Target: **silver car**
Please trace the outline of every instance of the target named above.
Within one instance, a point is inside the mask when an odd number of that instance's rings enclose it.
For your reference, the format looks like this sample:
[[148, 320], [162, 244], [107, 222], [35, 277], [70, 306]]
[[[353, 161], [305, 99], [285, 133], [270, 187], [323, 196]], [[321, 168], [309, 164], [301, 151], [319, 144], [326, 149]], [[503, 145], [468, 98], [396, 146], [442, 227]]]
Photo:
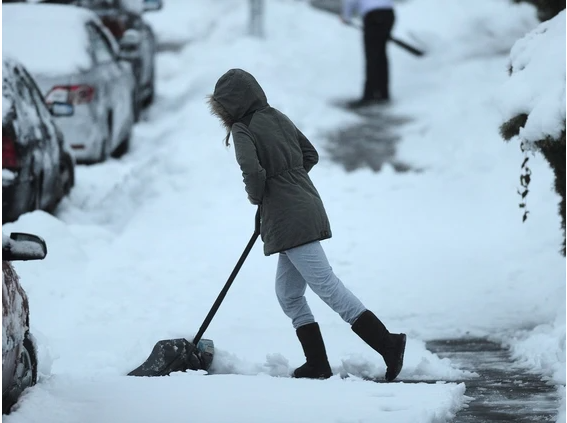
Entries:
[[[122, 57], [116, 40], [100, 21], [95, 13], [87, 9], [71, 5], [19, 3], [21, 4], [2, 4], [2, 20], [3, 52], [20, 60], [32, 75], [43, 93], [47, 104], [56, 102], [73, 103], [75, 113], [70, 117], [57, 117], [56, 121], [78, 162], [96, 162], [103, 161], [112, 154], [122, 154], [127, 151], [134, 120], [135, 79], [130, 62]], [[137, 42], [137, 37], [125, 37], [125, 43]]]

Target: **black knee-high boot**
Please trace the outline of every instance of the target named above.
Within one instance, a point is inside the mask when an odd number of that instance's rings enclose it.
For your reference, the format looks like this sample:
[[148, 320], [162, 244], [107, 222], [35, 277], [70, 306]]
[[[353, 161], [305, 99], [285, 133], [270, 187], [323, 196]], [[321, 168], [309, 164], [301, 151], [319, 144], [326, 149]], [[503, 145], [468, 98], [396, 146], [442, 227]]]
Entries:
[[393, 381], [398, 375], [402, 368], [406, 342], [406, 335], [402, 333], [400, 334], [391, 334], [380, 320], [370, 311], [366, 310], [358, 318], [352, 326], [352, 330], [371, 347], [380, 354], [382, 355], [387, 367], [385, 378], [388, 381]]
[[297, 378], [327, 379], [332, 376], [332, 372], [328, 360], [325, 347], [318, 323], [311, 323], [297, 328], [296, 333], [301, 344], [306, 358], [306, 363], [301, 366], [294, 371], [293, 376]]

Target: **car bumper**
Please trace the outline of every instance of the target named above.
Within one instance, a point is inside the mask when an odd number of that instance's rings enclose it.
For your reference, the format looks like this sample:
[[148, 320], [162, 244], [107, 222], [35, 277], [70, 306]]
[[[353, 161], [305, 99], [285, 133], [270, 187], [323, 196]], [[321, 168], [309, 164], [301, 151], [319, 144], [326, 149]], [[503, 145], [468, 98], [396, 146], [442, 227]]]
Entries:
[[73, 116], [67, 117], [58, 117], [54, 119], [64, 135], [65, 142], [71, 151], [77, 162], [87, 162], [96, 160], [100, 157], [102, 134], [102, 129], [86, 105], [77, 105]]

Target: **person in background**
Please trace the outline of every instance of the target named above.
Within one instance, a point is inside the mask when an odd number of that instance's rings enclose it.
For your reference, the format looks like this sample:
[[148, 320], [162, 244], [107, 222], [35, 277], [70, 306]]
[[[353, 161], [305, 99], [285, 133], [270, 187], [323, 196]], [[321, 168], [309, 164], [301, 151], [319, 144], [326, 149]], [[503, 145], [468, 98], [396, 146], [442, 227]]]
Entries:
[[308, 286], [351, 327], [356, 334], [383, 357], [387, 368], [385, 377], [388, 382], [394, 380], [402, 369], [407, 335], [390, 333], [382, 322], [344, 285], [331, 268], [320, 241], [331, 238], [331, 228], [322, 200], [309, 175], [310, 170], [318, 163], [318, 153], [312, 144], [287, 116], [269, 105], [264, 91], [252, 75], [241, 69], [231, 69], [220, 77], [209, 100], [212, 113], [219, 118], [227, 130], [226, 145], [232, 134], [237, 161], [240, 167], [249, 201], [260, 208], [261, 216], [260, 229], [265, 255], [278, 254], [275, 290], [282, 310], [291, 320], [304, 351], [307, 362], [294, 371], [293, 376], [297, 378], [327, 379], [332, 375], [321, 333], [304, 295]]
[[389, 68], [386, 47], [395, 19], [392, 0], [342, 0], [342, 6], [341, 20], [346, 24], [350, 24], [353, 16], [358, 15], [363, 21], [363, 33], [365, 60], [365, 82], [363, 94], [361, 99], [350, 103], [351, 107], [361, 107], [381, 103], [386, 103], [390, 101], [389, 82]]

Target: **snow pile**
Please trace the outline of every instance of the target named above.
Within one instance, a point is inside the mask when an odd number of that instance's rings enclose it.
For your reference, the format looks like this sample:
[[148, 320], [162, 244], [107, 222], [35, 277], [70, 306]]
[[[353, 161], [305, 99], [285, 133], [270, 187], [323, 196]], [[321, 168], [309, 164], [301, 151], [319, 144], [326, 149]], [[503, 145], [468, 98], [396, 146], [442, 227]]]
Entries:
[[159, 11], [149, 11], [144, 14], [144, 19], [152, 26], [159, 45], [183, 45], [188, 42], [201, 40], [209, 35], [218, 27], [226, 24], [222, 18], [235, 9], [244, 12], [242, 16], [243, 22], [246, 18], [245, 10], [237, 0], [218, 0], [205, 2], [201, 1], [191, 1], [189, 8], [186, 0], [167, 0], [162, 3], [164, 7]]
[[508, 0], [490, 0], [470, 2], [457, 2], [453, 0], [414, 0], [397, 4], [395, 8], [397, 17], [393, 33], [417, 45], [422, 44], [428, 53], [443, 56], [443, 62], [505, 54], [517, 39], [538, 24], [535, 8], [527, 3], [513, 4]]
[[551, 378], [554, 382], [565, 385], [566, 381], [566, 342], [565, 335], [566, 331], [565, 320], [565, 309], [562, 313], [558, 313], [558, 317], [554, 322], [547, 324], [539, 325], [530, 332], [524, 333], [517, 337], [510, 345], [513, 356], [528, 367], [537, 371]]
[[541, 23], [538, 27], [516, 42], [511, 51], [510, 56], [509, 67], [511, 74], [499, 93], [499, 102], [505, 122], [520, 114], [528, 115], [527, 121], [519, 133], [519, 138], [525, 148], [529, 149], [534, 147], [534, 142], [547, 138], [558, 139], [561, 133], [565, 128], [566, 106], [566, 14], [565, 9], [552, 19]]
[[551, 382], [558, 384], [558, 395], [561, 401], [558, 405], [559, 412], [556, 423], [566, 423], [565, 405], [566, 397], [565, 387], [566, 381], [566, 339], [565, 308], [558, 315], [554, 322], [537, 326], [533, 331], [519, 333], [512, 339], [508, 341], [512, 353], [512, 357], [517, 360], [519, 364], [523, 365], [549, 378]]
[[10, 415], [2, 418], [3, 423], [38, 422], [63, 423], [153, 423], [177, 420], [204, 423], [310, 423], [314, 422], [403, 423], [448, 422], [466, 401], [464, 384], [399, 384], [396, 390], [392, 385], [341, 379], [337, 376], [325, 381], [257, 376], [253, 377], [229, 375], [205, 376], [195, 372], [160, 378], [90, 377], [83, 375], [57, 375], [33, 388], [33, 392], [26, 396], [23, 406]]

